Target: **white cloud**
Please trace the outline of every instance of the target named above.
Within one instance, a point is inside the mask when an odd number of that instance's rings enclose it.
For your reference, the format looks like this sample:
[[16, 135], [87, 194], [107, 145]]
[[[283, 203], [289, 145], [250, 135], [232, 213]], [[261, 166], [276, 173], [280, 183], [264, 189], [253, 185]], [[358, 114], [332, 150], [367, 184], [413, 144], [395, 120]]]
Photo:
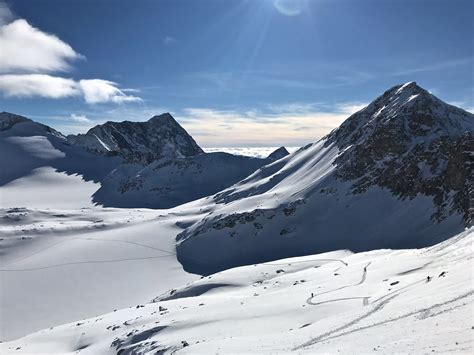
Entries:
[[348, 103], [344, 103], [336, 105], [336, 107], [337, 111], [347, 115], [349, 116], [356, 112], [360, 111], [368, 105], [367, 103], [350, 102]]
[[0, 72], [10, 72], [14, 71], [25, 72], [41, 72], [64, 71], [70, 69], [69, 61], [83, 57], [73, 50], [72, 47], [55, 36], [51, 34], [45, 33], [33, 27], [25, 19], [19, 19], [0, 27], [0, 50], [2, 54], [0, 57]]
[[135, 96], [125, 94], [124, 92], [117, 87], [118, 84], [110, 81], [98, 79], [91, 79], [89, 80], [80, 80], [79, 85], [83, 93], [85, 101], [90, 104], [102, 103], [109, 102], [120, 103], [136, 101], [141, 101], [141, 99]]
[[6, 97], [40, 97], [56, 99], [80, 95], [80, 92], [75, 81], [70, 79], [42, 74], [8, 74], [4, 75], [0, 75], [0, 92], [3, 92]]
[[118, 88], [116, 83], [110, 81], [98, 79], [84, 80], [77, 82], [71, 79], [53, 76], [45, 74], [6, 74], [0, 76], [0, 90], [6, 97], [39, 97], [56, 99], [77, 96], [83, 96], [87, 104], [108, 103], [121, 103], [141, 100], [140, 98], [126, 94]]
[[119, 89], [118, 84], [107, 80], [97, 79], [88, 79], [76, 80], [50, 74], [54, 72], [71, 70], [70, 62], [84, 57], [75, 51], [71, 46], [52, 34], [46, 33], [32, 26], [25, 19], [18, 19], [14, 20], [14, 16], [6, 4], [0, 0], [0, 93], [7, 97], [38, 97], [54, 99], [82, 96], [87, 104], [106, 103], [122, 103], [142, 100], [135, 96], [129, 95], [125, 92], [133, 93], [133, 89]]
[[270, 107], [270, 112], [260, 112], [256, 110], [241, 112], [230, 110], [217, 110], [206, 108], [186, 108], [183, 115], [177, 117], [180, 122], [201, 145], [210, 147], [229, 146], [259, 146], [263, 145], [274, 146], [300, 146], [318, 139], [329, 133], [333, 129], [337, 127], [349, 116], [365, 106], [364, 104], [344, 103], [336, 105], [332, 113], [326, 110], [318, 109], [318, 105], [295, 103]]
[[77, 115], [73, 113], [73, 114], [70, 115], [70, 120], [71, 120], [75, 122], [82, 123], [89, 123], [93, 122], [84, 115]]

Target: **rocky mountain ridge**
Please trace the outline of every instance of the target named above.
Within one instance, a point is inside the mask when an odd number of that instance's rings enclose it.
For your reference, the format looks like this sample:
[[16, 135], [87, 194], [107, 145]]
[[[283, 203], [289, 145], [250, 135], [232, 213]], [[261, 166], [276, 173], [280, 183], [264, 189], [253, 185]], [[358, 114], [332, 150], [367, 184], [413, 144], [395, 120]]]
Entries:
[[155, 116], [144, 122], [133, 122], [129, 121], [117, 122], [110, 121], [92, 128], [85, 134], [71, 135], [67, 137], [69, 142], [76, 145], [84, 147], [89, 150], [99, 154], [112, 155], [121, 155], [127, 162], [148, 164], [155, 160], [163, 158], [178, 158], [194, 156], [204, 153], [194, 140], [179, 124], [168, 112], [160, 115]]
[[449, 213], [462, 212], [466, 221], [472, 220], [469, 209], [471, 195], [469, 188], [473, 186], [472, 175], [472, 163], [474, 148], [474, 115], [461, 109], [443, 102], [413, 82], [391, 88], [365, 108], [348, 118], [344, 123], [325, 138], [325, 146], [335, 144], [341, 152], [334, 162], [337, 167], [337, 177], [345, 181], [353, 181], [352, 192], [360, 193], [375, 185], [386, 188], [401, 198], [414, 198], [418, 193], [433, 197], [438, 209], [433, 215], [434, 220], [443, 220]]

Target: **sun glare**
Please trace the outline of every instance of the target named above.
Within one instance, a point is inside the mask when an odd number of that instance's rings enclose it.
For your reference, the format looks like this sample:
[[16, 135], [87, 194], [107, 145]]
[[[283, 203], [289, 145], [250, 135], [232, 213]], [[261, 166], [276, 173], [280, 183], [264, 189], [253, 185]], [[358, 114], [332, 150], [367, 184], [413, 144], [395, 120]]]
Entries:
[[273, 2], [274, 6], [277, 10], [280, 13], [287, 16], [296, 16], [302, 13], [303, 10], [305, 6], [306, 0], [274, 0]]

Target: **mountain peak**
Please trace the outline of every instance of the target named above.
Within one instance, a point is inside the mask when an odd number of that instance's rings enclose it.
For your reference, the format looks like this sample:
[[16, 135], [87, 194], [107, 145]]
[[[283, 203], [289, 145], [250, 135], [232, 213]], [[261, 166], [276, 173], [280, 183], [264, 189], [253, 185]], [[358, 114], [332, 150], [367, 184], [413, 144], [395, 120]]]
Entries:
[[278, 148], [270, 154], [268, 155], [267, 159], [275, 161], [280, 159], [290, 154], [284, 146], [282, 146]]
[[453, 209], [464, 213], [465, 220], [469, 220], [469, 195], [465, 187], [470, 174], [467, 153], [472, 150], [472, 133], [474, 129], [474, 115], [457, 107], [447, 104], [413, 82], [392, 87], [365, 108], [351, 116], [325, 138], [325, 146], [335, 145], [340, 153], [336, 159], [337, 175], [340, 179], [354, 182], [353, 187], [354, 192], [362, 192], [374, 185], [390, 189], [397, 196], [413, 198], [419, 194], [433, 196], [439, 209], [435, 218], [439, 220], [445, 218], [451, 196], [448, 192], [455, 191], [456, 195], [451, 204], [451, 214]]
[[159, 115], [156, 115], [152, 117], [148, 120], [148, 122], [153, 123], [169, 123], [178, 124], [176, 120], [174, 118], [170, 113], [167, 112]]
[[468, 112], [444, 102], [413, 82], [409, 82], [390, 88], [363, 109], [350, 116], [340, 127], [336, 129], [327, 136], [327, 142], [334, 142], [341, 147], [346, 147], [356, 144], [364, 144], [371, 141], [378, 140], [393, 141], [398, 144], [413, 142], [422, 137], [427, 142], [436, 137], [443, 136], [457, 137], [474, 129], [474, 115]]
[[396, 86], [391, 89], [396, 90], [396, 93], [399, 94], [403, 92], [407, 92], [421, 91], [425, 91], [424, 89], [417, 85], [417, 83], [413, 81], [414, 82], [408, 82]]
[[408, 82], [403, 84], [397, 85], [391, 88], [384, 92], [384, 94], [377, 98], [373, 103], [384, 103], [385, 105], [394, 104], [401, 106], [409, 104], [412, 101], [418, 98], [423, 98], [427, 99], [433, 97], [428, 91], [421, 87], [415, 82]]
[[118, 122], [108, 122], [104, 124], [93, 127], [87, 133], [68, 137], [71, 143], [83, 146], [92, 151], [102, 154], [117, 154], [122, 155], [128, 162], [136, 162], [149, 163], [154, 160], [162, 158], [167, 158], [186, 157], [198, 155], [204, 153], [194, 140], [168, 112], [160, 115], [156, 115], [144, 122], [132, 122], [128, 121]]

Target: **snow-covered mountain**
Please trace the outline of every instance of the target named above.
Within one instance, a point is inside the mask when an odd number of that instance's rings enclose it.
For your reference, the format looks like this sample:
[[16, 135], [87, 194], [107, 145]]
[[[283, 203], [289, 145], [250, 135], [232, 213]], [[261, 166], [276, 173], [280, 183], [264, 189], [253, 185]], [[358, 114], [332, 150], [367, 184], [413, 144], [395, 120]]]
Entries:
[[[88, 137], [99, 149], [74, 143], [52, 128], [12, 114], [0, 113], [0, 354], [34, 353], [131, 354], [162, 353], [299, 353], [436, 352], [453, 353], [472, 352], [472, 320], [465, 315], [472, 313], [472, 228], [464, 230], [472, 221], [469, 200], [471, 190], [473, 115], [442, 102], [412, 82], [392, 88], [324, 138], [290, 155], [282, 148], [265, 159], [244, 158], [222, 153], [184, 155], [178, 146], [179, 154], [149, 156], [149, 136], [140, 136], [140, 127], [111, 134], [111, 153], [95, 137]], [[92, 201], [104, 205], [158, 206], [166, 201], [167, 207], [207, 195], [211, 195], [167, 210], [92, 207]], [[123, 147], [122, 138], [131, 144], [143, 138], [145, 142], [135, 150]]]
[[[111, 207], [128, 207], [169, 208], [213, 194], [226, 188], [243, 179], [260, 167], [288, 154], [284, 148], [280, 148], [266, 159], [255, 158], [224, 153], [205, 153], [176, 121], [168, 114], [156, 116], [145, 122], [109, 122], [93, 128], [83, 135], [65, 137], [54, 129], [24, 117], [4, 112], [0, 114], [0, 159], [9, 165], [0, 171], [0, 191], [3, 207], [44, 207], [56, 200], [56, 207], [82, 207], [96, 204]], [[62, 186], [66, 195], [51, 195], [50, 188]]]
[[71, 135], [66, 138], [73, 144], [82, 146], [92, 151], [103, 154], [112, 155], [116, 154], [124, 157], [127, 162], [144, 163], [146, 164], [158, 159], [165, 158], [180, 158], [194, 156], [204, 153], [194, 140], [179, 124], [168, 112], [154, 117], [145, 122], [132, 122], [128, 121], [118, 122], [113, 122], [109, 121], [104, 124], [93, 127], [85, 134]]
[[337, 177], [345, 181], [354, 181], [352, 192], [362, 192], [375, 185], [389, 189], [393, 194], [402, 198], [413, 198], [419, 194], [433, 197], [437, 209], [432, 219], [440, 221], [453, 213], [462, 213], [467, 223], [471, 218], [469, 208], [469, 188], [472, 184], [472, 155], [474, 151], [473, 133], [474, 129], [474, 115], [468, 112], [443, 102], [413, 82], [411, 82], [387, 91], [365, 109], [352, 116], [326, 138], [325, 147], [334, 144], [342, 152], [335, 161], [337, 168]]
[[289, 153], [288, 150], [284, 147], [282, 146], [277, 149], [270, 154], [268, 155], [268, 159], [274, 161], [281, 159], [285, 157], [290, 154]]
[[102, 182], [102, 186], [93, 196], [94, 202], [106, 206], [134, 208], [138, 207], [155, 208], [168, 208], [173, 207], [211, 195], [232, 185], [246, 177], [262, 166], [274, 161], [280, 156], [284, 156], [284, 152], [280, 148], [265, 159], [234, 155], [222, 152], [204, 153], [196, 156], [171, 159], [158, 159], [145, 166], [138, 164], [122, 164], [111, 172]]
[[[19, 207], [23, 206], [36, 207], [77, 208], [91, 206], [91, 196], [100, 187], [99, 183], [106, 175], [121, 163], [122, 159], [118, 157], [108, 157], [96, 155], [70, 144], [62, 134], [48, 126], [33, 121], [24, 117], [3, 112], [0, 115], [0, 170], [0, 193], [1, 207]], [[61, 194], [54, 193], [60, 187]]]
[[[179, 287], [172, 287], [172, 280], [168, 280], [169, 290], [156, 292], [156, 297], [129, 304], [129, 307], [95, 317], [45, 329], [13, 341], [0, 344], [1, 354], [105, 354], [109, 353], [126, 354], [291, 354], [366, 354], [371, 353], [394, 354], [417, 353], [470, 354], [474, 346], [472, 335], [472, 309], [474, 298], [472, 283], [473, 233], [471, 229], [433, 247], [415, 250], [382, 250], [353, 254], [347, 251], [338, 251], [322, 254], [281, 260], [231, 269], [200, 279], [180, 276], [184, 284]], [[132, 285], [126, 284], [123, 288], [128, 295], [137, 282]]]
[[369, 105], [346, 120], [341, 126], [319, 141], [260, 169], [244, 180], [214, 196], [207, 206], [208, 216], [188, 228], [178, 236], [178, 256], [187, 270], [202, 273], [211, 273], [231, 267], [298, 255], [305, 255], [339, 249], [361, 251], [384, 248], [405, 248], [429, 246], [446, 239], [462, 231], [472, 220], [469, 200], [472, 196], [472, 164], [474, 115], [443, 102], [413, 82], [391, 88]]

